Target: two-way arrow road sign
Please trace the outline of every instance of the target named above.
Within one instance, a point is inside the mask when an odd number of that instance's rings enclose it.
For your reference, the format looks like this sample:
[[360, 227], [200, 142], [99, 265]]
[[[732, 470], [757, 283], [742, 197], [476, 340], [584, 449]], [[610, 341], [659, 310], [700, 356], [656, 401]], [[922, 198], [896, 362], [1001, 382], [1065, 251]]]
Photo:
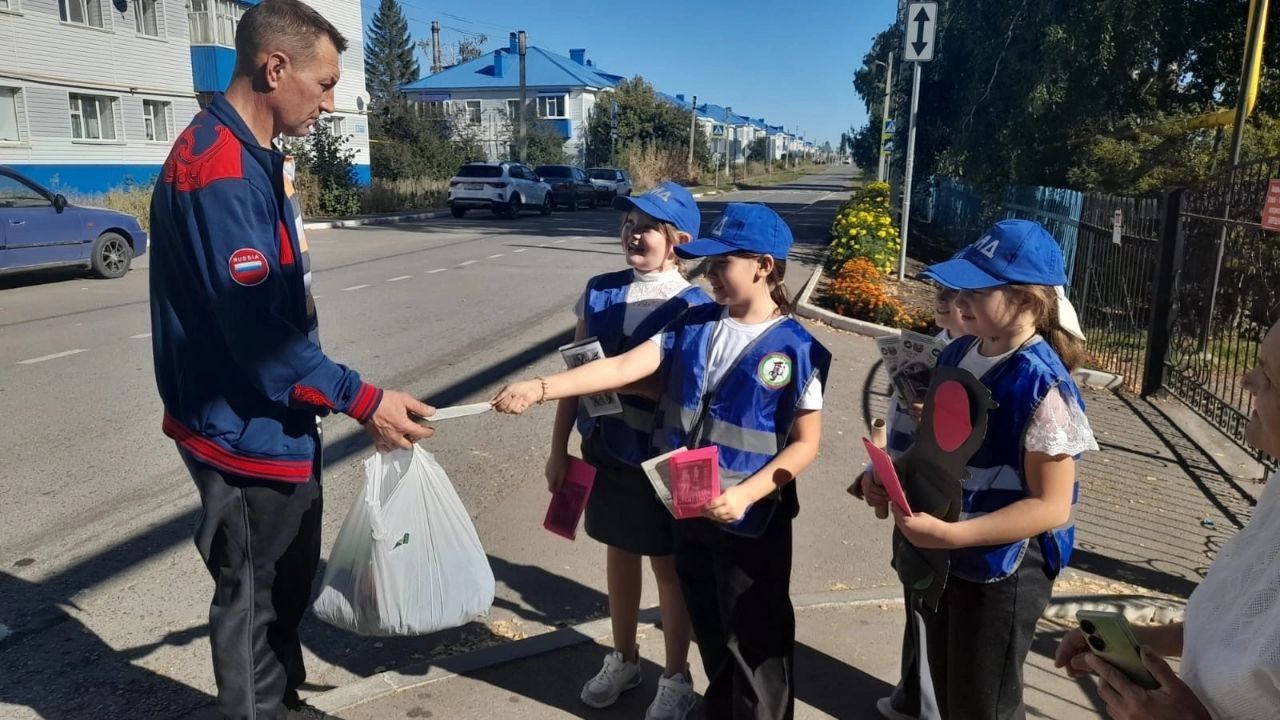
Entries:
[[913, 62], [930, 62], [934, 57], [936, 44], [935, 36], [938, 14], [938, 4], [934, 2], [917, 2], [908, 5], [906, 36], [904, 40], [904, 61]]

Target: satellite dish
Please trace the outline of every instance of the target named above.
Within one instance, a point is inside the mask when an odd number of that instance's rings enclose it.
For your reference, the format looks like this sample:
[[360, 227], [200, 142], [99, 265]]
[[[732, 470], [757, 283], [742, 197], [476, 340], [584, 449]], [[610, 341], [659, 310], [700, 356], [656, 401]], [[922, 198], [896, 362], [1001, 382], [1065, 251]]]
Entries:
[[128, 0], [112, 0], [112, 3], [116, 10], [122, 14], [126, 12], [128, 8]]
[[364, 111], [365, 107], [365, 101], [363, 97], [358, 95], [356, 99], [356, 106], [359, 111]]

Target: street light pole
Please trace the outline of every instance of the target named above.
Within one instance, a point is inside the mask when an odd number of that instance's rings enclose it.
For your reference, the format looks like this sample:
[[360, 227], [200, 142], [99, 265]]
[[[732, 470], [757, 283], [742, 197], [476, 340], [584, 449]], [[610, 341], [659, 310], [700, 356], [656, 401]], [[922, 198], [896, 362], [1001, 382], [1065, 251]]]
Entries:
[[[879, 147], [879, 159], [877, 177], [877, 181], [884, 181], [887, 173], [888, 158], [885, 149], [885, 129], [888, 124], [891, 100], [893, 67], [893, 52], [889, 52], [885, 66], [886, 70], [885, 89]], [[878, 60], [876, 64], [882, 64]]]

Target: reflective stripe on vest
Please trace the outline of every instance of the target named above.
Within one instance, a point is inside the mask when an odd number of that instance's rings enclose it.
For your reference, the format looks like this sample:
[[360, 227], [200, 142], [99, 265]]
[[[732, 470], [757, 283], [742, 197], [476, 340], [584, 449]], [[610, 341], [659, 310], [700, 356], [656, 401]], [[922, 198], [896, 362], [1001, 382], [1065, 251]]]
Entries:
[[[623, 335], [627, 290], [634, 278], [632, 269], [598, 276], [588, 283], [584, 305], [584, 322], [588, 335], [598, 339], [606, 356], [615, 356], [628, 351], [658, 332], [692, 305], [713, 302], [703, 290], [690, 286], [649, 313], [630, 336]], [[594, 455], [634, 467], [654, 455], [651, 435], [654, 425], [654, 403], [648, 399], [631, 395], [619, 395], [622, 408], [620, 413], [591, 418], [580, 403], [576, 427]]]
[[[659, 453], [683, 447], [694, 448], [715, 444], [719, 449], [721, 491], [740, 483], [770, 462], [787, 443], [805, 387], [816, 377], [824, 382], [831, 356], [794, 318], [784, 318], [751, 342], [714, 388], [708, 386], [708, 361], [712, 336], [723, 310], [718, 306], [705, 306], [689, 309], [682, 321], [668, 330], [665, 346], [670, 348], [664, 362], [664, 392], [654, 438]], [[784, 368], [790, 369], [785, 382], [774, 382]], [[742, 523], [723, 528], [732, 532], [745, 531]]]
[[[1049, 392], [1063, 392], [1068, 399], [1085, 407], [1079, 391], [1066, 368], [1047, 342], [1037, 338], [988, 371], [980, 380], [991, 390], [997, 406], [991, 411], [985, 441], [968, 464], [969, 479], [964, 482], [962, 519], [969, 519], [991, 513], [1028, 497], [1023, 461], [1026, 432], [1037, 408]], [[1020, 564], [1026, 548], [1026, 540], [1003, 545], [960, 549], [951, 552], [951, 573], [973, 582], [991, 582], [1010, 576]], [[1049, 571], [1055, 577], [1069, 562], [1074, 540], [1074, 505], [1079, 500], [1078, 478], [1073, 491], [1072, 520], [1037, 537]], [[977, 340], [966, 338], [949, 345], [940, 358], [938, 365], [957, 366]]]

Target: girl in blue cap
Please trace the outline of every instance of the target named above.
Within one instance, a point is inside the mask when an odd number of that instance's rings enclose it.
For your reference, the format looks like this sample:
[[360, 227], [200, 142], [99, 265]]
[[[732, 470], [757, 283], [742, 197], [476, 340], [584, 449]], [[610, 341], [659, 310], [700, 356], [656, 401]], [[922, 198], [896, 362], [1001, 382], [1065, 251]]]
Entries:
[[717, 304], [692, 307], [647, 342], [619, 356], [602, 359], [567, 372], [508, 385], [493, 398], [497, 410], [517, 414], [544, 400], [585, 395], [621, 387], [660, 372], [662, 386], [654, 442], [660, 452], [716, 446], [720, 492], [702, 507], [702, 517], [676, 522], [675, 562], [709, 682], [705, 695], [706, 718], [793, 718], [794, 614], [789, 594], [792, 553], [792, 521], [799, 509], [793, 480], [817, 457], [821, 430], [822, 392], [830, 362], [830, 353], [793, 318], [783, 278], [792, 235], [784, 220], [764, 205], [730, 203], [708, 237], [675, 248], [683, 258], [708, 257], [708, 277]]
[[[551, 493], [560, 489], [568, 462], [567, 444], [575, 419], [582, 438], [582, 458], [596, 468], [596, 479], [585, 513], [586, 534], [607, 546], [606, 574], [614, 648], [598, 673], [584, 684], [580, 697], [585, 704], [599, 709], [614, 704], [621, 693], [642, 684], [636, 633], [642, 588], [642, 558], [648, 555], [656, 579], [664, 631], [666, 666], [646, 720], [682, 718], [696, 698], [687, 665], [691, 628], [673, 558], [673, 519], [655, 495], [639, 464], [652, 456], [653, 400], [636, 395], [622, 394], [622, 413], [591, 418], [575, 397], [559, 400], [545, 474]], [[707, 293], [688, 282], [673, 249], [691, 240], [700, 230], [701, 214], [688, 190], [670, 180], [639, 196], [615, 198], [614, 207], [622, 211], [620, 241], [629, 268], [592, 277], [574, 309], [578, 318], [576, 340], [596, 337], [607, 357], [621, 354], [648, 339], [688, 307], [712, 302]]]
[[[1076, 460], [1083, 451], [1098, 449], [1071, 372], [1086, 359], [1072, 309], [1058, 298], [1066, 279], [1062, 255], [1056, 240], [1041, 226], [1027, 220], [1002, 221], [950, 260], [929, 267], [922, 275], [959, 292], [955, 301], [968, 336], [956, 340], [944, 351], [937, 364], [969, 370], [991, 390], [997, 406], [991, 411], [983, 444], [968, 463], [960, 520], [950, 524], [922, 512], [908, 517], [894, 506], [896, 528], [917, 548], [950, 549], [950, 575], [936, 612], [918, 607], [924, 626], [923, 652], [920, 719], [1024, 719], [1022, 669], [1037, 623], [1050, 598], [1053, 579], [1069, 562], [1074, 540], [1073, 507], [1078, 498]], [[888, 502], [878, 480], [865, 488], [869, 504]], [[885, 717], [907, 717], [888, 708]]]

